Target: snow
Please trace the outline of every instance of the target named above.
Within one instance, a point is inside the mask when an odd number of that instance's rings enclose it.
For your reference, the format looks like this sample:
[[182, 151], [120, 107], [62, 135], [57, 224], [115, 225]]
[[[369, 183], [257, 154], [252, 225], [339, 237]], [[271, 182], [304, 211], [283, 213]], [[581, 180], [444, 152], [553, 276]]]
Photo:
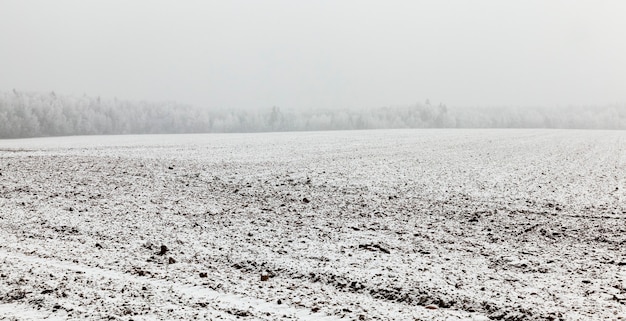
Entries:
[[388, 130], [376, 131], [246, 134], [67, 137], [0, 141], [0, 317], [22, 319], [99, 319], [142, 320], [165, 319], [333, 320], [340, 319], [371, 320], [618, 320], [626, 318], [626, 258], [622, 249], [626, 240], [624, 179], [626, 175], [625, 132], [618, 131], [527, 130]]

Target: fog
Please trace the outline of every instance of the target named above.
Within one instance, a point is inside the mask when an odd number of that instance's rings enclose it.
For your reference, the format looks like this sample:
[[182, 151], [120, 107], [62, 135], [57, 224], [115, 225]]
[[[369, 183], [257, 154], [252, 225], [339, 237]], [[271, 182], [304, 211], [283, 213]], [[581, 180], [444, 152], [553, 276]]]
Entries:
[[443, 104], [436, 105], [428, 101], [405, 106], [388, 106], [375, 108], [335, 109], [314, 108], [308, 109], [281, 108], [276, 106], [251, 110], [222, 108], [208, 109], [172, 102], [133, 101], [98, 97], [59, 95], [55, 93], [25, 92], [14, 90], [10, 92], [0, 92], [0, 138], [17, 138], [47, 136], [130, 134], [242, 132], [341, 130], [417, 128], [564, 128], [587, 129], [626, 129], [626, 104], [618, 104], [588, 107], [539, 108], [535, 107], [485, 107], [451, 108]]
[[309, 110], [368, 109], [389, 106], [409, 106], [429, 100], [453, 108], [604, 106], [626, 102], [626, 42], [622, 40], [626, 25], [626, 2], [620, 1], [384, 1], [131, 1], [5, 1], [0, 4], [0, 90], [48, 93], [52, 91], [72, 96], [106, 97], [134, 101], [172, 101], [207, 110], [269, 110], [275, 105], [284, 110]]

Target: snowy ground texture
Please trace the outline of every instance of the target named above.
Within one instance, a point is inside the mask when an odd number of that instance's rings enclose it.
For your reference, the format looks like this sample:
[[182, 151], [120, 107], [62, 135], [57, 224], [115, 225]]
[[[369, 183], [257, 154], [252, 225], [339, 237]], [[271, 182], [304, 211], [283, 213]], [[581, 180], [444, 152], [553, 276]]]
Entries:
[[389, 131], [297, 133], [81, 137], [0, 141], [0, 319], [17, 320], [57, 319], [164, 320], [179, 319], [280, 320], [626, 320], [626, 131], [502, 130], [397, 130]]

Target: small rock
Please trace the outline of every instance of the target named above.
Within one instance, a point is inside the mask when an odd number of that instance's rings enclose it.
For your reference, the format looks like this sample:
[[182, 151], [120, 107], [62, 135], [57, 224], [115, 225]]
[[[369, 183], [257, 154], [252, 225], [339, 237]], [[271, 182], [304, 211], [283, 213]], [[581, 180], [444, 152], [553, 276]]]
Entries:
[[378, 251], [382, 252], [386, 254], [390, 254], [392, 252], [386, 248], [378, 244], [361, 244], [357, 246], [360, 249], [365, 249], [371, 251]]
[[208, 277], [208, 273], [206, 272], [200, 272], [199, 275], [201, 278], [205, 278]]
[[267, 272], [263, 272], [262, 274], [261, 272], [261, 281], [268, 281], [269, 279], [269, 274]]
[[282, 300], [280, 299], [278, 299], [277, 302], [278, 305], [281, 305], [282, 304]]
[[524, 260], [513, 260], [509, 262], [509, 265], [513, 267], [520, 268], [525, 268], [529, 266], [529, 262], [528, 262]]
[[438, 306], [433, 304], [429, 304], [431, 305], [426, 305], [425, 308], [427, 309], [434, 310], [438, 309]]
[[158, 255], [162, 255], [161, 256], [165, 254], [166, 254], [166, 253], [169, 249], [166, 247], [168, 246], [162, 245], [161, 244], [160, 251], [158, 254]]
[[99, 243], [96, 243], [95, 246], [96, 248], [101, 249], [104, 247]]
[[308, 203], [311, 201], [309, 199], [305, 197], [306, 198], [303, 198], [302, 202], [304, 203]]
[[174, 258], [170, 257], [168, 259], [168, 263], [171, 264], [177, 263], [176, 262], [176, 260]]

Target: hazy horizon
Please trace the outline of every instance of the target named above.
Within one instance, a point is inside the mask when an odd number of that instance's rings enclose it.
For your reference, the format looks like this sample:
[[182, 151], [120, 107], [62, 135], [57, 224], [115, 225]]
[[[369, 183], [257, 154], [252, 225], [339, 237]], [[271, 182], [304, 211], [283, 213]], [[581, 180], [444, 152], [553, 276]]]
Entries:
[[185, 1], [114, 1], [100, 2], [63, 0], [59, 1], [3, 1], [0, 7], [0, 71], [0, 90], [55, 92], [64, 94], [115, 97], [134, 100], [175, 101], [200, 107], [245, 109], [278, 106], [282, 108], [368, 108], [384, 106], [403, 106], [428, 99], [434, 104], [444, 103], [449, 106], [534, 106], [603, 105], [626, 102], [626, 43], [621, 39], [626, 26], [626, 3], [619, 1], [542, 1], [506, 2], [494, 1], [341, 1], [294, 2], [290, 1]]

